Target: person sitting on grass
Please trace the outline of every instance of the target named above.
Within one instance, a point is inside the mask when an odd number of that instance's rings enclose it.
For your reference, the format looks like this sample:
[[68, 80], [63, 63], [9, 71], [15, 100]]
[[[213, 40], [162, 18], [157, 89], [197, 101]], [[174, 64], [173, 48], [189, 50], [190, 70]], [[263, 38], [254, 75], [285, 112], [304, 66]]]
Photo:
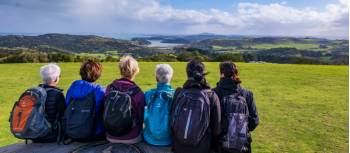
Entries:
[[[220, 80], [217, 84], [216, 88], [213, 89], [219, 97], [221, 103], [222, 113], [222, 132], [220, 140], [214, 142], [219, 142], [215, 145], [222, 151], [219, 152], [238, 153], [246, 153], [251, 152], [251, 144], [252, 140], [250, 134], [257, 126], [259, 123], [259, 119], [255, 103], [254, 97], [252, 92], [248, 90], [241, 87], [241, 81], [238, 75], [238, 70], [236, 66], [233, 62], [228, 61], [220, 63]], [[236, 123], [238, 124], [231, 124]]]
[[170, 85], [170, 82], [172, 78], [173, 72], [172, 67], [168, 64], [158, 64], [155, 71], [157, 84], [156, 88], [149, 90], [145, 93], [145, 97], [147, 106], [146, 105], [144, 116], [144, 131], [143, 135], [146, 142], [153, 145], [162, 146], [171, 145], [171, 133], [169, 123], [169, 119], [171, 106], [173, 98], [174, 90]]
[[106, 130], [107, 136], [107, 140], [112, 143], [119, 143], [132, 144], [140, 142], [142, 138], [141, 134], [143, 126], [143, 118], [145, 102], [144, 94], [142, 91], [133, 80], [139, 72], [139, 68], [138, 63], [132, 56], [126, 56], [121, 58], [119, 63], [119, 67], [121, 78], [115, 80], [107, 87], [105, 96], [104, 123]]
[[105, 89], [101, 85], [94, 83], [100, 78], [102, 71], [102, 65], [98, 62], [89, 59], [80, 66], [80, 72], [81, 80], [77, 80], [72, 83], [67, 92], [66, 101], [67, 109], [65, 113], [65, 132], [67, 136], [78, 141], [94, 141], [101, 140], [105, 139], [105, 133], [103, 125], [101, 118]]
[[55, 142], [60, 135], [62, 129], [61, 128], [61, 120], [63, 116], [65, 109], [65, 99], [64, 97], [63, 90], [57, 87], [58, 83], [59, 83], [61, 70], [59, 66], [55, 64], [51, 63], [43, 66], [40, 69], [40, 73], [43, 83], [39, 85], [41, 87], [45, 89], [47, 93], [46, 101], [45, 103], [45, 107], [46, 119], [51, 123], [52, 127], [52, 133], [50, 133], [43, 137], [35, 138], [37, 139], [32, 139], [33, 142], [38, 143]]

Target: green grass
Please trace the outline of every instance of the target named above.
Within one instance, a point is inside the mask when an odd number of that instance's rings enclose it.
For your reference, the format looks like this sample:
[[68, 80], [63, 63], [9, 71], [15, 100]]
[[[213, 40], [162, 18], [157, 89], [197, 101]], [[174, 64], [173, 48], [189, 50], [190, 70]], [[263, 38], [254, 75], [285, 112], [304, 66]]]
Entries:
[[80, 56], [87, 57], [93, 57], [99, 59], [105, 59], [107, 55], [108, 54], [115, 58], [116, 58], [120, 57], [118, 56], [118, 52], [116, 51], [107, 51], [104, 53], [77, 53], [75, 54]]
[[319, 46], [318, 44], [310, 43], [279, 43], [277, 44], [254, 44], [250, 46], [251, 48], [262, 49], [280, 48], [288, 48], [305, 49], [318, 50], [319, 50]]
[[[254, 94], [260, 118], [260, 124], [253, 133], [253, 152], [334, 152], [338, 153], [343, 152], [348, 152], [348, 125], [349, 121], [348, 114], [348, 103], [349, 99], [348, 90], [348, 70], [348, 66], [339, 66], [264, 64], [238, 63], [241, 78], [243, 81], [243, 86], [252, 90]], [[14, 102], [18, 97], [26, 88], [37, 85], [40, 81], [38, 70], [42, 64], [0, 64], [1, 73], [0, 78], [0, 146], [6, 145], [18, 142], [20, 140], [14, 138], [9, 131], [9, 125], [8, 121], [9, 113]], [[155, 63], [140, 63], [141, 71], [136, 79], [136, 83], [140, 85], [143, 90], [149, 89], [155, 87], [154, 70]], [[80, 63], [61, 63], [62, 73], [62, 77], [59, 86], [66, 91], [70, 84], [74, 80], [79, 79], [78, 71]], [[119, 77], [119, 73], [117, 69], [117, 63], [103, 63], [104, 69], [102, 77], [98, 82], [104, 86], [108, 85], [112, 80]], [[174, 67], [175, 73], [172, 85], [175, 87], [181, 86], [186, 79], [185, 68], [186, 63], [169, 63]], [[218, 63], [206, 63], [207, 69], [210, 73], [207, 77], [211, 85], [214, 86], [219, 77], [218, 72]]]

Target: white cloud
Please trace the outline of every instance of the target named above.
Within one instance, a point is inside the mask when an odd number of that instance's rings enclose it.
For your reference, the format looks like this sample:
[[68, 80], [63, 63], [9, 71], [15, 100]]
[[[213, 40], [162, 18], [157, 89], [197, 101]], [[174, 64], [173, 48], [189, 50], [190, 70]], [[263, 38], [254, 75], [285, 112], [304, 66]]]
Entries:
[[125, 0], [67, 0], [55, 1], [33, 0], [22, 1], [18, 0], [14, 0], [10, 2], [0, 2], [0, 16], [6, 23], [0, 25], [0, 29], [10, 32], [86, 32], [97, 33], [102, 32], [106, 33], [110, 32], [141, 33], [183, 33], [185, 34], [207, 32], [225, 34], [235, 34], [274, 35], [307, 36], [348, 37], [349, 33], [349, 7], [348, 0], [340, 0], [333, 4], [325, 5], [324, 10], [316, 10], [309, 8], [294, 8], [289, 6], [286, 2], [266, 4], [250, 3], [239, 3], [235, 9], [229, 12], [216, 9], [202, 10], [180, 9], [175, 8], [169, 5], [165, 5], [156, 0], [135, 0], [131, 1]]

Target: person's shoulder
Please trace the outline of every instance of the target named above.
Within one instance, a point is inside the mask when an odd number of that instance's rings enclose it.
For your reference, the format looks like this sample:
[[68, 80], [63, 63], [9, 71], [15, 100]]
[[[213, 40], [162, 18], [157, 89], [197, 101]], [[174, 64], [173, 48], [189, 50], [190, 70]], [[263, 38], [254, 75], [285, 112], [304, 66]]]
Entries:
[[242, 87], [241, 86], [240, 90], [244, 97], [250, 99], [253, 97], [253, 93], [250, 89]]
[[145, 96], [149, 96], [153, 94], [155, 91], [155, 89], [150, 89], [146, 91], [145, 91], [144, 95], [145, 93]]
[[167, 92], [174, 93], [176, 89], [172, 88], [169, 88], [167, 91]]
[[241, 92], [245, 93], [246, 94], [252, 94], [252, 91], [250, 89], [242, 87], [240, 87]]
[[94, 84], [93, 88], [95, 88], [95, 91], [99, 92], [103, 92], [104, 94], [105, 90], [105, 89], [102, 85], [98, 84]]

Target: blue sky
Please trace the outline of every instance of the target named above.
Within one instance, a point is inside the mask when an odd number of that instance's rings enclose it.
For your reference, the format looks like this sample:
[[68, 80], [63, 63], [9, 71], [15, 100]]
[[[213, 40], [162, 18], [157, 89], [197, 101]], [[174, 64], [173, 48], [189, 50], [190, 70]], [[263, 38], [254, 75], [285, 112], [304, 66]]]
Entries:
[[161, 0], [160, 2], [164, 4], [172, 5], [176, 8], [185, 9], [194, 9], [198, 10], [214, 8], [226, 11], [233, 11], [234, 9], [238, 4], [238, 3], [245, 2], [264, 4], [279, 3], [285, 3], [289, 5], [287, 6], [290, 6], [298, 8], [303, 8], [308, 7], [320, 10], [324, 10], [326, 4], [331, 4], [337, 2], [336, 0], [282, 0], [284, 1], [278, 0], [191, 0], [193, 1], [187, 0]]
[[209, 33], [232, 35], [232, 34], [245, 35], [297, 36], [311, 36], [331, 38], [348, 38], [349, 32], [349, 0], [243, 0], [131, 0], [18, 0], [0, 0], [0, 19], [2, 20], [0, 26], [0, 33], [85, 33], [90, 34], [103, 33], [107, 34], [120, 33], [126, 34], [130, 33], [135, 34], [186, 34]]

